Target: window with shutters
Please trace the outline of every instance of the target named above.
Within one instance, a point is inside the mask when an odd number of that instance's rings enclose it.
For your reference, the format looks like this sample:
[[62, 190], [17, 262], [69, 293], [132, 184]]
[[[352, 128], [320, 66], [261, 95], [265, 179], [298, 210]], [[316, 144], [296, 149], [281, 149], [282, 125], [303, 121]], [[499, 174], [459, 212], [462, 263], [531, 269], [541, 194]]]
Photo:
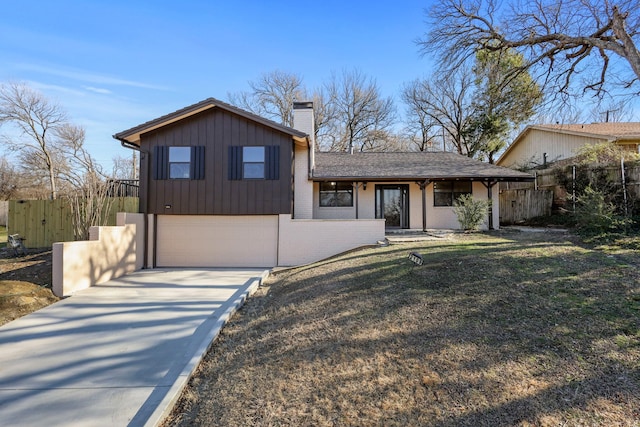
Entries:
[[155, 146], [153, 152], [153, 179], [158, 180], [177, 179], [204, 180], [204, 171], [205, 159], [204, 154], [205, 150], [205, 146]]
[[169, 156], [168, 160], [169, 164], [169, 179], [190, 179], [191, 159], [191, 147], [173, 147], [169, 147]]
[[255, 180], [259, 179], [270, 180], [279, 180], [280, 170], [280, 146], [230, 146], [228, 153], [228, 179], [233, 180]]
[[244, 146], [242, 153], [242, 175], [243, 179], [265, 179], [265, 147], [261, 146], [251, 147]]

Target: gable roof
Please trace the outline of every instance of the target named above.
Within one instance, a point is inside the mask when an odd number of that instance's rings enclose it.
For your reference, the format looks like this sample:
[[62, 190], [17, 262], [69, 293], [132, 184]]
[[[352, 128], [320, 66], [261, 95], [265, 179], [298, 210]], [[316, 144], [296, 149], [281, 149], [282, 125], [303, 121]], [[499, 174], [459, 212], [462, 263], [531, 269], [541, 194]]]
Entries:
[[455, 179], [517, 181], [531, 181], [535, 178], [529, 174], [483, 162], [454, 153], [444, 152], [375, 152], [350, 154], [346, 153], [318, 152], [315, 156], [315, 167], [312, 178], [315, 181], [340, 180], [377, 181], [391, 180], [398, 181], [447, 180]]
[[603, 123], [577, 124], [551, 124], [531, 126], [533, 128], [561, 133], [579, 134], [589, 137], [596, 137], [600, 138], [604, 137], [610, 140], [615, 140], [640, 139], [640, 122], [623, 122], [619, 123], [611, 122]]
[[536, 130], [544, 132], [573, 135], [591, 139], [601, 140], [603, 139], [620, 144], [630, 143], [632, 144], [640, 142], [640, 122], [621, 122], [619, 123], [609, 122], [603, 123], [579, 124], [552, 124], [530, 125], [525, 128], [506, 149], [499, 158], [496, 163], [501, 164], [511, 150], [519, 144], [531, 131]]
[[207, 98], [207, 99], [160, 117], [149, 121], [124, 131], [118, 133], [112, 136], [124, 144], [132, 146], [140, 147], [140, 138], [141, 134], [157, 129], [212, 108], [218, 108], [232, 113], [292, 136], [294, 140], [299, 143], [308, 143], [307, 139], [308, 135], [305, 133], [264, 118], [214, 98]]

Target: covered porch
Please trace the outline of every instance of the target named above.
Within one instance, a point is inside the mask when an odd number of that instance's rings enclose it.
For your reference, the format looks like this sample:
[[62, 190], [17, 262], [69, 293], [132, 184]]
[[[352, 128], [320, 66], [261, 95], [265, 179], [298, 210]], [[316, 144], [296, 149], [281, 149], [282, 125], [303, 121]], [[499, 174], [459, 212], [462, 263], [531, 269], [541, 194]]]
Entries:
[[490, 211], [484, 226], [485, 230], [499, 228], [499, 213], [498, 182], [534, 180], [531, 175], [485, 163], [452, 153], [415, 153], [316, 153], [316, 167], [313, 173], [314, 188], [313, 217], [319, 219], [385, 219], [386, 229], [391, 231], [405, 229], [426, 231], [430, 229], [458, 229], [459, 225], [453, 207], [456, 198], [464, 194], [472, 194], [474, 198], [490, 201]]

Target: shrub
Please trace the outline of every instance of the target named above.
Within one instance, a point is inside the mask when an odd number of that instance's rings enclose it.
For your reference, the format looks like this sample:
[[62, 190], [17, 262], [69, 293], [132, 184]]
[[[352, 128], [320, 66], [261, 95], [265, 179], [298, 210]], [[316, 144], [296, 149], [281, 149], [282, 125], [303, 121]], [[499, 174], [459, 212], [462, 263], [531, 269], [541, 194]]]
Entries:
[[487, 217], [490, 201], [474, 199], [471, 193], [458, 197], [454, 205], [454, 211], [460, 224], [462, 229], [466, 231], [478, 230]]
[[605, 233], [623, 229], [628, 225], [629, 220], [617, 214], [616, 209], [613, 203], [607, 201], [604, 193], [588, 185], [577, 199], [575, 215], [576, 226], [578, 230], [586, 234], [593, 235]]
[[639, 160], [640, 158], [639, 154], [625, 149], [618, 145], [608, 142], [601, 143], [583, 145], [578, 151], [575, 160], [577, 164], [591, 164], [595, 163], [606, 164], [619, 163], [621, 158], [624, 157], [625, 161], [630, 161]]

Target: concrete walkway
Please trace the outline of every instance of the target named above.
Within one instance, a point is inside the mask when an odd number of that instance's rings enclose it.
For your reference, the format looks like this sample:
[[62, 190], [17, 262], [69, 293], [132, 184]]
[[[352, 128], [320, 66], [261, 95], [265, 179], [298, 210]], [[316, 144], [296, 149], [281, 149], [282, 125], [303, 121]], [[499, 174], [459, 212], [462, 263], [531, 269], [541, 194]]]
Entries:
[[141, 271], [80, 292], [71, 297], [0, 327], [0, 425], [12, 426], [154, 426], [162, 420], [177, 398], [189, 377], [226, 321], [269, 272], [264, 270], [204, 269], [160, 269]]

